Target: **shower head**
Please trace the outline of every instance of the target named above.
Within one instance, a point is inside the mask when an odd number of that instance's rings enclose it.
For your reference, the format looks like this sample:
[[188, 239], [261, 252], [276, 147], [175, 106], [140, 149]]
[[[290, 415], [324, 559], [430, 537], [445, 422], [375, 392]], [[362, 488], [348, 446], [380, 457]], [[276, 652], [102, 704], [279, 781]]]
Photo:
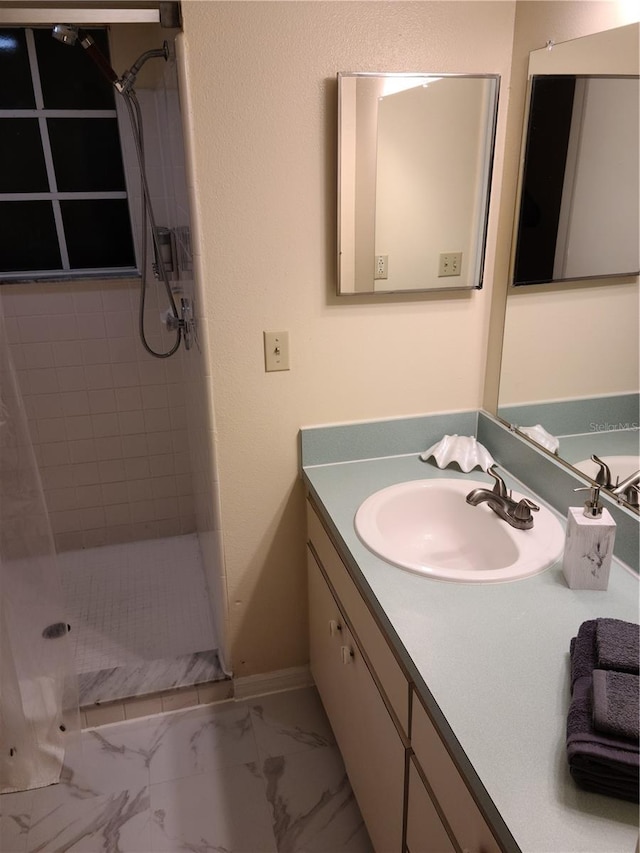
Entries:
[[110, 83], [122, 94], [128, 93], [132, 88], [138, 74], [144, 64], [151, 58], [163, 58], [168, 61], [170, 52], [166, 40], [160, 49], [146, 51], [136, 61], [133, 66], [120, 77], [116, 73], [96, 44], [92, 36], [76, 27], [68, 24], [55, 24], [52, 31], [52, 36], [62, 43], [72, 46], [80, 39], [80, 44]]
[[63, 43], [71, 46], [75, 44], [79, 36], [79, 31], [77, 27], [65, 24], [56, 24], [53, 28], [52, 34], [54, 38]]
[[52, 31], [52, 36], [59, 41], [65, 44], [72, 46], [79, 40], [81, 45], [102, 73], [115, 88], [121, 91], [121, 86], [118, 76], [96, 44], [92, 36], [87, 33], [83, 32], [77, 27], [66, 24], [55, 24]]

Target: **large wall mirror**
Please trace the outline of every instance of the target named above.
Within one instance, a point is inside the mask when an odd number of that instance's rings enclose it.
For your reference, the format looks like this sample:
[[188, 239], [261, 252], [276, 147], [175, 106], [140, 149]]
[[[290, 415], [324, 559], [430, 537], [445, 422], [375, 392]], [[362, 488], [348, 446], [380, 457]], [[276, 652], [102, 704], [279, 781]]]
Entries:
[[406, 74], [340, 73], [339, 80], [338, 294], [342, 295], [480, 288], [482, 284], [487, 218], [499, 88], [499, 76]]
[[[639, 288], [637, 275], [588, 279], [585, 271], [582, 280], [510, 288], [507, 301], [497, 416], [524, 431], [526, 436], [591, 478], [602, 473], [599, 465], [590, 459], [593, 454], [606, 461], [610, 490], [627, 481], [630, 486], [617, 496], [631, 504], [637, 503], [637, 491], [630, 487], [640, 466], [639, 351]], [[530, 56], [529, 77], [580, 75], [592, 78], [637, 78], [639, 67], [640, 24], [633, 24], [533, 52]], [[626, 183], [632, 195], [628, 216], [635, 219], [635, 252], [638, 239], [637, 213], [640, 203], [638, 184], [638, 97], [636, 89], [635, 102], [628, 107], [635, 115], [635, 124], [620, 142], [633, 145], [633, 158], [609, 158], [607, 166], [608, 180], [619, 187]], [[601, 215], [597, 193], [588, 204], [581, 205], [580, 215], [597, 223]], [[597, 229], [623, 230], [625, 222], [616, 220], [598, 225]], [[603, 119], [599, 131], [603, 135], [608, 128]], [[567, 104], [569, 124], [574, 106]]]
[[535, 75], [531, 78], [527, 128], [514, 259], [513, 284], [517, 286], [567, 280], [637, 274], [640, 270], [640, 212], [638, 190], [640, 175], [640, 77], [567, 75]]

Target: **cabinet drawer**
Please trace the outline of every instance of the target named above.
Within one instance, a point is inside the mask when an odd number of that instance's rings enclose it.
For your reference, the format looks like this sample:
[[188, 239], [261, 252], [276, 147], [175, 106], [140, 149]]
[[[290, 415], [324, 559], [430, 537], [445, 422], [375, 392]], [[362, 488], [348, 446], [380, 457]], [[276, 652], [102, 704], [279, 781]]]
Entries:
[[457, 853], [416, 768], [413, 756], [409, 764], [408, 802], [406, 840], [409, 853]]
[[418, 762], [460, 847], [469, 853], [500, 853], [501, 849], [488, 826], [436, 730], [418, 698], [414, 695], [411, 730], [411, 744]]
[[311, 670], [345, 763], [350, 782], [375, 850], [379, 853], [399, 853], [402, 849], [405, 748], [358, 647], [344, 621], [313, 555], [309, 551], [308, 560]]
[[348, 616], [355, 633], [364, 648], [381, 686], [396, 715], [405, 735], [409, 732], [408, 719], [409, 690], [407, 680], [390, 648], [327, 534], [313, 507], [307, 503], [307, 521], [309, 538], [335, 591], [338, 598]]

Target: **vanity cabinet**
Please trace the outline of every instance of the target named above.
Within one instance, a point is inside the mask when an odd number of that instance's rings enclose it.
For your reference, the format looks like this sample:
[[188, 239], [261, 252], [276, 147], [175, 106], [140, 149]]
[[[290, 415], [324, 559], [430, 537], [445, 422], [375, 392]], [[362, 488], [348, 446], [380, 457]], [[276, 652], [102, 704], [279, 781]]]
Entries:
[[500, 853], [503, 849], [497, 842], [426, 711], [406, 669], [398, 661], [386, 637], [349, 574], [312, 504], [308, 503], [308, 568], [311, 671], [345, 762], [348, 775], [376, 853]]
[[350, 781], [375, 849], [379, 851], [401, 851], [403, 827], [403, 795], [405, 764], [405, 749], [369, 671], [357, 642], [349, 630], [314, 557], [309, 554], [309, 576], [311, 632], [311, 669], [347, 768]]
[[[502, 849], [493, 835], [440, 737], [416, 693], [415, 692], [412, 707], [411, 745], [415, 760], [421, 769], [448, 824], [452, 835], [464, 853], [499, 853]], [[411, 853], [418, 853], [418, 849], [414, 850], [409, 844]]]
[[439, 816], [433, 801], [419, 773], [414, 755], [409, 763], [407, 806], [406, 848], [411, 853], [457, 853], [457, 849], [450, 838], [446, 828]]

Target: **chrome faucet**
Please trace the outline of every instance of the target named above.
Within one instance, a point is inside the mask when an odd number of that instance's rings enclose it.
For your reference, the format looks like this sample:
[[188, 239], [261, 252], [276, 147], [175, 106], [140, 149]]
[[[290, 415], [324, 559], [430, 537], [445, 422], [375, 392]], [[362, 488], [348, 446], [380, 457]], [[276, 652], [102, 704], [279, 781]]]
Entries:
[[639, 490], [638, 485], [640, 482], [640, 469], [612, 488], [612, 492], [616, 497], [620, 497], [632, 506], [639, 507]]
[[541, 508], [526, 498], [516, 502], [511, 496], [504, 481], [492, 466], [488, 469], [487, 473], [494, 478], [494, 485], [492, 490], [481, 488], [473, 489], [466, 497], [466, 502], [476, 507], [485, 501], [496, 514], [515, 528], [524, 530], [532, 528], [534, 523], [532, 511], [537, 511]]

